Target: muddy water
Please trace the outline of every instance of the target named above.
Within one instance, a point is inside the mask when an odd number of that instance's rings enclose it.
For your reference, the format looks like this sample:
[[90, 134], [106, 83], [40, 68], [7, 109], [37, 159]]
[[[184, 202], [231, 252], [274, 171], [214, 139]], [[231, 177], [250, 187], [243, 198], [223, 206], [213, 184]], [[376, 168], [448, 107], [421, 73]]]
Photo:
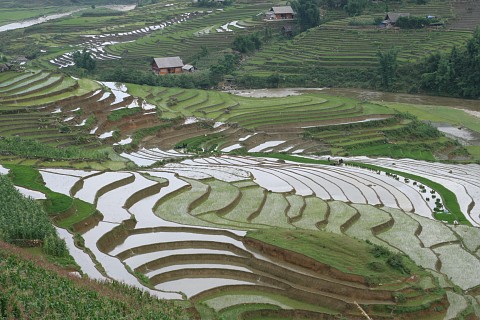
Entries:
[[[345, 96], [362, 100], [391, 102], [415, 104], [434, 105], [452, 107], [476, 111], [480, 111], [480, 100], [473, 100], [453, 98], [411, 94], [401, 93], [394, 93], [374, 91], [361, 89], [335, 88], [328, 88], [323, 91], [323, 93], [334, 95], [338, 95]], [[304, 91], [308, 91], [307, 87]]]
[[189, 269], [194, 269], [217, 268], [223, 269], [234, 270], [246, 272], [251, 272], [251, 270], [245, 267], [233, 265], [223, 264], [219, 264], [221, 263], [216, 264], [202, 263], [201, 261], [197, 264], [179, 264], [168, 266], [150, 272], [146, 275], [150, 278], [158, 274], [164, 273], [166, 272], [180, 270], [188, 268]]
[[102, 275], [95, 267], [94, 263], [91, 259], [86, 253], [75, 246], [72, 234], [70, 234], [66, 229], [56, 228], [60, 238], [64, 239], [67, 245], [70, 254], [74, 259], [77, 264], [81, 267], [82, 272], [86, 274], [89, 278], [93, 279], [102, 280], [107, 280], [107, 278]]
[[211, 241], [219, 243], [227, 243], [232, 244], [244, 250], [246, 250], [242, 242], [234, 239], [227, 236], [196, 233], [192, 232], [179, 232], [163, 232], [153, 233], [137, 234], [129, 236], [125, 241], [125, 242], [117, 246], [114, 250], [110, 252], [111, 255], [115, 255], [126, 250], [150, 244], [182, 241]]
[[189, 297], [190, 297], [203, 291], [221, 286], [232, 285], [248, 285], [255, 284], [255, 282], [251, 282], [240, 280], [229, 279], [219, 278], [184, 278], [182, 279], [165, 282], [154, 287], [159, 290], [170, 291], [180, 291], [184, 293]]
[[90, 249], [95, 256], [97, 260], [105, 269], [108, 276], [114, 279], [149, 292], [150, 293], [161, 298], [170, 299], [181, 299], [181, 295], [174, 293], [160, 292], [155, 290], [151, 290], [143, 286], [134, 275], [130, 274], [124, 266], [121, 261], [116, 258], [109, 255], [105, 254], [98, 249], [97, 244], [98, 240], [106, 233], [111, 231], [117, 224], [108, 223], [104, 222], [100, 222], [100, 224], [83, 235], [86, 247]]
[[347, 88], [280, 88], [276, 89], [264, 89], [238, 90], [226, 91], [240, 96], [260, 98], [263, 97], [284, 97], [294, 95], [299, 95], [303, 93], [316, 93], [320, 92], [326, 94], [344, 96], [361, 100], [378, 101], [430, 105], [445, 106], [471, 110], [476, 111], [480, 111], [480, 100], [471, 100], [454, 98], [420, 95], [401, 93], [393, 93], [376, 91], [363, 89]]

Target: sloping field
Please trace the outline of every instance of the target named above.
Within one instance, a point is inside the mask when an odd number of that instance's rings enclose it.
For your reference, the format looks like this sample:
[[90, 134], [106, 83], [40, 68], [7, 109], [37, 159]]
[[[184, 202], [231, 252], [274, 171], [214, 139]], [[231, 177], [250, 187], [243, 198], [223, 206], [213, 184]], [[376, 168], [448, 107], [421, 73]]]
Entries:
[[[102, 266], [104, 275], [143, 288], [158, 296], [173, 299], [188, 296], [194, 303], [209, 307], [196, 309], [204, 316], [210, 312], [221, 314], [240, 313], [271, 309], [281, 312], [292, 310], [318, 316], [322, 314], [344, 314], [355, 318], [360, 314], [352, 301], [357, 301], [371, 316], [382, 317], [394, 304], [397, 312], [409, 312], [390, 290], [395, 290], [407, 305], [415, 305], [425, 312], [433, 312], [432, 306], [443, 305], [445, 301], [440, 291], [436, 291], [433, 277], [415, 270], [413, 280], [397, 282], [398, 277], [406, 279], [408, 275], [381, 265], [387, 261], [370, 255], [374, 245], [365, 248], [365, 264], [353, 263], [350, 268], [344, 263], [337, 265], [340, 271], [328, 271], [319, 265], [313, 268], [311, 258], [334, 267], [337, 259], [345, 262], [337, 248], [330, 252], [328, 241], [343, 243], [347, 251], [358, 245], [366, 246], [354, 238], [387, 248], [393, 253], [406, 253], [417, 264], [449, 279], [445, 286], [457, 285], [464, 290], [478, 288], [479, 269], [468, 266], [480, 263], [476, 250], [474, 227], [449, 228], [432, 217], [433, 212], [426, 195], [417, 184], [366, 169], [314, 164], [287, 163], [257, 158], [223, 156], [191, 160], [139, 172], [85, 172], [74, 170], [44, 170], [46, 186], [95, 204], [102, 214], [104, 219], [84, 233], [85, 246], [91, 250], [91, 257]], [[326, 251], [318, 257], [297, 254], [316, 251], [307, 249], [309, 241], [322, 243]], [[70, 188], [60, 187], [63, 175]], [[275, 232], [276, 242], [270, 242], [269, 232]], [[454, 306], [459, 308], [454, 295], [450, 295]], [[452, 166], [458, 173], [463, 166]], [[56, 175], [55, 179], [48, 178], [48, 173]], [[376, 261], [380, 266], [367, 266]], [[337, 241], [331, 237], [345, 237]], [[439, 170], [432, 164], [431, 171]]]
[[399, 50], [398, 58], [399, 62], [417, 61], [421, 58], [435, 52], [450, 50], [455, 45], [462, 45], [471, 35], [470, 31], [445, 31], [405, 30], [399, 31], [375, 29], [350, 29], [341, 27], [323, 26], [311, 29], [289, 41], [278, 45], [274, 44], [262, 50], [247, 60], [242, 67], [243, 71], [250, 74], [267, 75], [275, 71], [284, 74], [308, 74], [312, 67], [335, 68], [370, 68], [378, 66], [377, 52], [395, 48]]
[[458, 200], [461, 210], [472, 224], [478, 226], [480, 222], [480, 207], [476, 204], [480, 203], [480, 191], [478, 165], [474, 164], [460, 165], [433, 163], [408, 159], [404, 159], [394, 160], [386, 158], [371, 159], [364, 157], [357, 158], [351, 160], [378, 165], [382, 167], [388, 168], [418, 175], [429, 179], [444, 186], [453, 192]]
[[104, 83], [83, 79], [77, 79], [54, 73], [38, 71], [8, 72], [0, 74], [0, 135], [8, 137], [18, 137], [40, 141], [49, 145], [65, 147], [72, 146], [83, 146], [89, 148], [100, 148], [105, 140], [109, 143], [120, 140], [120, 144], [127, 143], [128, 133], [135, 129], [152, 126], [161, 122], [156, 118], [155, 106], [147, 103], [126, 93], [126, 87], [120, 85], [116, 87], [114, 83]]

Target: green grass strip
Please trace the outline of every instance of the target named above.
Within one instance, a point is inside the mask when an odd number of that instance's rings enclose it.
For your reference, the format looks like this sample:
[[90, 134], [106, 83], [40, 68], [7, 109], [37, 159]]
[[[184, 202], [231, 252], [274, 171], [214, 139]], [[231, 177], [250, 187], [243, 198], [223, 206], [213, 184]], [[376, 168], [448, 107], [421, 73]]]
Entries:
[[264, 157], [280, 159], [282, 160], [296, 162], [300, 163], [319, 164], [320, 164], [328, 165], [332, 163], [326, 160], [320, 160], [314, 159], [295, 156], [289, 155], [291, 154], [275, 153], [247, 153], [247, 155], [257, 157]]
[[449, 210], [450, 214], [442, 213], [434, 213], [435, 218], [453, 223], [456, 219], [459, 223], [471, 226], [471, 224], [466, 218], [460, 208], [456, 195], [451, 191], [442, 185], [438, 183], [417, 175], [373, 165], [357, 162], [347, 162], [347, 164], [363, 168], [377, 170], [386, 172], [391, 174], [395, 174], [414, 180], [423, 184], [429, 187], [434, 190], [440, 195], [444, 202], [444, 206]]
[[75, 224], [84, 220], [91, 216], [95, 213], [96, 209], [94, 205], [81, 200], [74, 197], [73, 201], [73, 205], [76, 210], [74, 214], [64, 219], [57, 221], [58, 226], [65, 229], [69, 229]]
[[31, 167], [22, 165], [4, 164], [4, 167], [10, 170], [9, 176], [14, 184], [26, 188], [44, 193], [47, 199], [44, 203], [45, 211], [50, 215], [59, 214], [74, 206], [75, 210], [74, 214], [64, 219], [57, 221], [59, 226], [67, 229], [71, 227], [76, 223], [82, 221], [95, 213], [96, 209], [94, 205], [78, 199], [74, 199], [66, 195], [52, 191], [44, 185], [44, 183], [40, 173], [35, 169]]
[[112, 111], [107, 117], [108, 121], [114, 122], [118, 121], [125, 117], [133, 115], [140, 113], [142, 109], [139, 107], [136, 107], [132, 108], [125, 108]]
[[47, 199], [44, 203], [46, 212], [49, 214], [57, 214], [65, 211], [71, 207], [73, 203], [73, 199], [71, 197], [52, 191], [45, 186], [38, 170], [28, 166], [8, 164], [4, 164], [4, 168], [10, 169], [9, 175], [15, 185], [38, 191], [44, 193]]

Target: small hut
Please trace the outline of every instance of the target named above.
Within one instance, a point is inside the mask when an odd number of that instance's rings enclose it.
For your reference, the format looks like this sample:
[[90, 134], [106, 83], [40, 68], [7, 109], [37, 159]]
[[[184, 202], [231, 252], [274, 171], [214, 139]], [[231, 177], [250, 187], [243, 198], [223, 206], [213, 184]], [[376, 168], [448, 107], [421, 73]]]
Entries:
[[182, 73], [184, 65], [183, 62], [180, 57], [176, 56], [174, 57], [173, 57], [154, 58], [152, 62], [152, 68], [153, 72], [160, 75], [169, 74], [175, 74]]
[[384, 21], [382, 21], [382, 25], [387, 26], [395, 26], [395, 25], [397, 21], [400, 17], [410, 17], [410, 13], [398, 13], [391, 12], [387, 13], [384, 19]]

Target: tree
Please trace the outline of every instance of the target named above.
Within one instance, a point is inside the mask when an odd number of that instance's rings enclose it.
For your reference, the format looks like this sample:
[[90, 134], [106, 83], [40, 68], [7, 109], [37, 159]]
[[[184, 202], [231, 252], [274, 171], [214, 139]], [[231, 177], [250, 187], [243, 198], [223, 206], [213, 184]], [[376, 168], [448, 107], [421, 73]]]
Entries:
[[379, 51], [378, 50], [377, 54], [379, 65], [379, 71], [381, 78], [382, 88], [389, 89], [394, 81], [397, 68], [397, 61], [398, 51], [395, 47], [391, 49], [383, 52]]
[[362, 14], [364, 10], [367, 5], [367, 0], [348, 0], [346, 7], [345, 5], [345, 10], [348, 14], [350, 16], [357, 16]]
[[252, 34], [248, 35], [240, 35], [235, 38], [233, 42], [232, 47], [233, 49], [242, 53], [250, 53], [255, 51], [256, 50], [260, 49], [262, 42], [257, 32]]
[[318, 26], [320, 23], [320, 13], [319, 8], [315, 0], [293, 0], [291, 3], [292, 8], [296, 13], [297, 22], [299, 25], [302, 31], [304, 31], [310, 28]]
[[274, 73], [268, 77], [267, 77], [266, 81], [268, 86], [274, 88], [278, 88], [280, 83], [281, 79], [280, 75], [276, 72]]
[[72, 57], [74, 62], [77, 67], [85, 69], [89, 71], [93, 71], [96, 67], [96, 62], [92, 57], [89, 51], [88, 53], [85, 48], [84, 48], [82, 52], [78, 51], [74, 53]]

